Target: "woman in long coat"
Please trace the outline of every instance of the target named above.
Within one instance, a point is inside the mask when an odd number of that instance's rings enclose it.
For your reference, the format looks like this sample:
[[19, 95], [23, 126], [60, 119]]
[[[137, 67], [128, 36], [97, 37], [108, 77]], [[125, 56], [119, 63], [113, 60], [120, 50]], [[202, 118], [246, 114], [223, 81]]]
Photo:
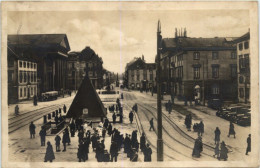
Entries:
[[228, 154], [228, 150], [224, 141], [222, 141], [221, 146], [221, 148], [219, 160], [222, 159], [224, 159], [226, 161], [228, 157], [227, 152]]
[[202, 155], [200, 154], [203, 150], [203, 144], [201, 138], [202, 137], [198, 137], [195, 141], [194, 148], [193, 149], [192, 156], [196, 157], [200, 157]]
[[44, 160], [46, 162], [48, 161], [53, 162], [51, 161], [55, 159], [55, 158], [53, 150], [53, 148], [50, 142], [48, 140], [47, 145], [46, 152]]
[[228, 138], [230, 135], [234, 135], [234, 139], [235, 138], [235, 134], [234, 125], [230, 120], [230, 124]]
[[220, 153], [219, 148], [219, 143], [217, 141], [217, 143], [214, 150], [215, 154], [212, 156], [219, 158], [219, 151]]
[[216, 127], [216, 129], [214, 133], [215, 133], [215, 144], [218, 143], [219, 143], [220, 139], [220, 135], [221, 133], [218, 127]]

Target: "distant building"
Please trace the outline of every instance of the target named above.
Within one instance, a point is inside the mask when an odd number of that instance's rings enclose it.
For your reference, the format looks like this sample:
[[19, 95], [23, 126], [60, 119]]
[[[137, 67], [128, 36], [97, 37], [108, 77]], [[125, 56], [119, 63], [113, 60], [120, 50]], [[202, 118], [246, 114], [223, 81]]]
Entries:
[[41, 93], [49, 91], [63, 91], [65, 87], [66, 60], [68, 56], [67, 53], [70, 49], [69, 43], [66, 34], [30, 34], [26, 35], [8, 35], [8, 102], [13, 103], [18, 101], [32, 98], [35, 95], [41, 95]]
[[136, 58], [127, 64], [125, 70], [125, 80], [127, 80], [127, 84], [129, 89], [134, 89], [138, 90], [141, 89], [143, 90], [150, 89], [155, 86], [156, 68], [156, 67], [155, 63], [146, 63], [144, 59], [144, 56], [141, 57], [143, 58]]
[[238, 76], [238, 101], [244, 103], [250, 103], [250, 32], [247, 33], [235, 40], [235, 41], [237, 48], [237, 53], [238, 57], [237, 58], [237, 62], [238, 68], [237, 66]]
[[[175, 94], [180, 98], [184, 98], [188, 100], [192, 100], [197, 99], [201, 100], [206, 99], [236, 100], [237, 92], [237, 70], [236, 51], [236, 47], [233, 42], [234, 38], [214, 37], [216, 38], [193, 38], [187, 37], [186, 28], [184, 31], [178, 32], [176, 29], [175, 38], [164, 38], [162, 39], [160, 35], [157, 37], [161, 46], [161, 56], [160, 54], [162, 73], [162, 90], [170, 94]], [[158, 32], [162, 32], [161, 31], [158, 27]]]
[[91, 82], [95, 89], [101, 89], [103, 86], [103, 63], [102, 58], [97, 55], [90, 47], [87, 47], [80, 52], [71, 52], [69, 53], [69, 57], [67, 67], [68, 70], [67, 75], [68, 80], [67, 81], [67, 86], [68, 88], [73, 90], [77, 90], [80, 85], [86, 74], [87, 72]]

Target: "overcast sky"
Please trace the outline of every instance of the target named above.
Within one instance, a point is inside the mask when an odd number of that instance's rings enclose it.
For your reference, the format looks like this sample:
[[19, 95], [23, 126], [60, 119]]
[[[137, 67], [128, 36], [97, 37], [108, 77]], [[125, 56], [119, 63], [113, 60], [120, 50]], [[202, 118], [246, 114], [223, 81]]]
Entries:
[[16, 34], [19, 26], [21, 24], [20, 34], [42, 34], [63, 33], [67, 34], [71, 51], [80, 51], [86, 46], [90, 46], [103, 59], [105, 68], [114, 72], [123, 72], [127, 62], [131, 61], [135, 57], [140, 57], [144, 55], [146, 62], [154, 62], [156, 51], [156, 35], [158, 18], [160, 19], [163, 38], [169, 38], [174, 37], [175, 28], [182, 28], [186, 27], [188, 37], [237, 37], [242, 35], [248, 31], [249, 25], [249, 14], [247, 10], [215, 10], [211, 11], [205, 10], [188, 11], [178, 10], [171, 11], [167, 10], [164, 11], [102, 11], [58, 12], [9, 12], [7, 21], [8, 27], [8, 34]]

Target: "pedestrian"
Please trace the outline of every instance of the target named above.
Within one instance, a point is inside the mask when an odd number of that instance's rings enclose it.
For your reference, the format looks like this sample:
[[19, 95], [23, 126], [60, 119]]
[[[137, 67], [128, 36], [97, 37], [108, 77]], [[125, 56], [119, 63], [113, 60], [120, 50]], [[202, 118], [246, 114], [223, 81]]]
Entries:
[[41, 130], [39, 133], [41, 140], [41, 146], [45, 146], [46, 132], [46, 131], [45, 129], [42, 125]]
[[169, 113], [170, 115], [172, 111], [172, 104], [170, 100], [169, 100], [167, 104], [168, 104], [167, 107], [168, 107], [167, 110]]
[[54, 156], [53, 148], [50, 142], [48, 140], [47, 145], [46, 152], [44, 160], [44, 162], [50, 161], [51, 163], [55, 158], [55, 154]]
[[19, 115], [19, 106], [17, 104], [15, 107], [15, 115]]
[[116, 114], [114, 112], [112, 117], [113, 119], [113, 123], [116, 123]]
[[56, 126], [57, 126], [59, 122], [59, 118], [57, 114], [55, 117], [55, 122]]
[[67, 109], [65, 104], [64, 103], [63, 109], [64, 113], [66, 113], [66, 109]]
[[95, 132], [94, 134], [91, 138], [91, 140], [93, 151], [95, 151], [97, 146], [97, 137]]
[[144, 154], [144, 161], [147, 162], [151, 162], [152, 161], [151, 158], [152, 153], [152, 149], [151, 149], [149, 144], [147, 144]]
[[83, 140], [84, 134], [85, 133], [81, 130], [79, 130], [78, 135], [78, 141], [79, 143]]
[[215, 144], [218, 143], [219, 143], [220, 139], [220, 135], [221, 133], [218, 127], [217, 126], [215, 132], [214, 130], [215, 136]]
[[33, 123], [32, 121], [29, 127], [30, 135], [31, 140], [33, 138], [35, 138], [35, 131], [36, 127]]
[[199, 130], [198, 128], [199, 132], [198, 130], [198, 136], [202, 136], [204, 132], [204, 124], [202, 120], [199, 124]]
[[230, 135], [234, 135], [234, 138], [236, 138], [235, 135], [236, 134], [234, 129], [234, 125], [230, 120], [230, 124], [228, 137], [230, 137]]
[[87, 138], [84, 142], [84, 147], [85, 159], [88, 160], [89, 146], [90, 142], [90, 138], [89, 135], [90, 137], [90, 133], [88, 136], [89, 138]]
[[116, 142], [114, 141], [113, 141], [110, 147], [111, 162], [113, 162], [114, 158], [116, 163], [117, 161], [118, 151], [118, 147]]
[[74, 137], [75, 136], [76, 126], [74, 122], [74, 121], [73, 119], [70, 125], [71, 138], [72, 137]]
[[83, 142], [81, 141], [78, 146], [78, 149], [77, 156], [79, 160], [80, 163], [81, 161], [85, 162], [86, 159], [85, 155]]
[[146, 138], [144, 132], [143, 132], [141, 137], [140, 138], [140, 148], [142, 152], [144, 151], [146, 142]]
[[249, 134], [247, 140], [247, 144], [246, 155], [248, 155], [248, 152], [251, 152], [251, 134]]
[[69, 146], [70, 145], [70, 141], [71, 142], [68, 128], [65, 129], [66, 139], [66, 144], [67, 142]]
[[127, 133], [124, 141], [124, 153], [129, 153], [129, 150], [131, 145], [131, 141]]
[[63, 152], [67, 151], [66, 150], [66, 144], [67, 140], [66, 139], [66, 134], [64, 130], [63, 134], [62, 141], [64, 147]]
[[59, 114], [61, 114], [61, 108], [59, 108]]
[[112, 132], [112, 127], [111, 123], [109, 123], [108, 128], [108, 135], [111, 136]]
[[219, 148], [219, 142], [217, 142], [215, 148], [214, 149], [214, 153], [213, 157], [215, 158], [215, 157], [219, 158], [219, 151], [220, 153]]
[[119, 113], [120, 123], [123, 123], [123, 116], [124, 115], [120, 114]]
[[194, 157], [198, 157], [198, 158], [202, 155], [200, 153], [203, 151], [203, 147], [202, 138], [199, 136], [195, 141], [193, 150], [192, 155]]
[[56, 152], [60, 152], [60, 145], [61, 137], [58, 135], [57, 134], [55, 138]]
[[105, 120], [103, 126], [106, 130], [107, 129], [109, 122], [108, 118], [105, 118]]
[[224, 141], [223, 142], [222, 140], [220, 153], [219, 160], [224, 159], [222, 160], [226, 161], [228, 157], [227, 152], [228, 154], [228, 150]]
[[153, 118], [151, 118], [150, 123], [150, 127], [149, 131], [151, 131], [152, 128], [154, 132], [155, 131], [153, 123]]
[[103, 128], [102, 133], [103, 140], [104, 139], [105, 139], [106, 132], [106, 128]]

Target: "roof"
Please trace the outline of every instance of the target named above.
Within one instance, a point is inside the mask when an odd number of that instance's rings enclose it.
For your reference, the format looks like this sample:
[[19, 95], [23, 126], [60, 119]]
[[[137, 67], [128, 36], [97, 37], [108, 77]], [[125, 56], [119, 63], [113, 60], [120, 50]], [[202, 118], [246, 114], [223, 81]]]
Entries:
[[83, 113], [83, 109], [88, 109], [88, 116], [91, 117], [105, 117], [107, 113], [102, 102], [92, 84], [88, 76], [86, 74], [85, 77], [82, 82], [72, 103], [70, 107], [66, 117], [71, 118], [75, 118], [73, 119], [79, 118], [81, 117]]
[[140, 58], [135, 58], [131, 61], [128, 63], [127, 62], [126, 69], [136, 69], [137, 67], [142, 69], [143, 67], [144, 69], [145, 61], [143, 60], [139, 57]]
[[[69, 43], [66, 34], [24, 34], [20, 35], [8, 35], [8, 45], [26, 45], [42, 47], [48, 47], [51, 45], [53, 45], [58, 46], [58, 45], [62, 46], [68, 50], [69, 52], [70, 48]], [[62, 44], [65, 43], [64, 45]]]
[[234, 39], [235, 43], [238, 43], [242, 41], [249, 40], [250, 38], [250, 32], [247, 32], [247, 33], [243, 35], [235, 40]]
[[163, 47], [170, 48], [172, 48], [177, 47], [176, 40], [176, 38], [164, 38], [163, 40], [162, 38], [162, 43]]

